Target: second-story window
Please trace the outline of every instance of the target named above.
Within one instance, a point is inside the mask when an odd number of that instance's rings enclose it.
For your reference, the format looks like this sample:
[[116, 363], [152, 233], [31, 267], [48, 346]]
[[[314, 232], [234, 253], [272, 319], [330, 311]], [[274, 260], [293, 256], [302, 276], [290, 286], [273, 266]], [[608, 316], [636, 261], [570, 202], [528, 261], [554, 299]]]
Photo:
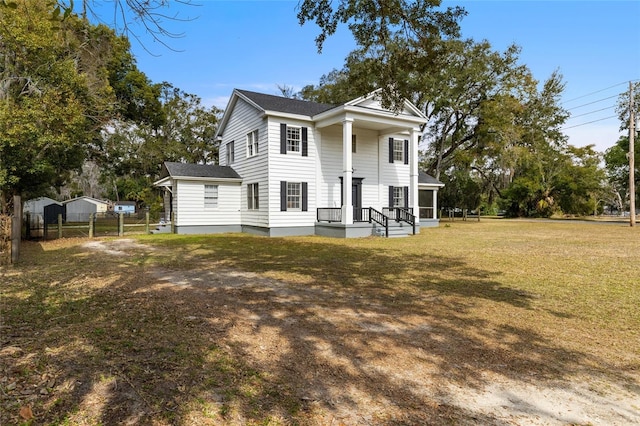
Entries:
[[300, 152], [301, 138], [301, 129], [298, 127], [287, 126], [287, 137], [286, 141], [287, 145], [287, 152]]
[[258, 130], [255, 130], [247, 134], [247, 156], [250, 157], [254, 156], [258, 154]]
[[394, 163], [395, 161], [402, 162], [404, 159], [404, 142], [403, 140], [399, 140], [395, 139], [393, 145], [393, 153]]
[[230, 165], [234, 163], [235, 161], [235, 156], [234, 141], [227, 143], [226, 148], [226, 160], [227, 164], [225, 165]]

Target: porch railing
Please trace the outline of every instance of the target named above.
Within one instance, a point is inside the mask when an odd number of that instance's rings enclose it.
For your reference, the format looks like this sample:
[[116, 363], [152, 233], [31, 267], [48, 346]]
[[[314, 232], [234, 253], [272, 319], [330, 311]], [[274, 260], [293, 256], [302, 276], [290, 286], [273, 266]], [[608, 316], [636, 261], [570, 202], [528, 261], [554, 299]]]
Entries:
[[416, 232], [416, 217], [413, 213], [413, 208], [389, 207], [383, 208], [383, 213], [391, 219], [395, 220], [398, 222], [405, 222], [412, 226], [412, 231], [415, 236]]
[[383, 207], [381, 211], [391, 219], [396, 220], [398, 220], [397, 215], [399, 210], [405, 210], [412, 214], [413, 214], [413, 208], [388, 207]]
[[[366, 222], [370, 223], [374, 222], [379, 224], [385, 228], [385, 235], [388, 236], [389, 228], [388, 223], [389, 219], [387, 215], [370, 207], [365, 208], [354, 208], [354, 217], [353, 219], [354, 223], [361, 222]], [[317, 222], [342, 222], [342, 208], [317, 208]]]
[[342, 209], [338, 207], [336, 208], [317, 208], [317, 222], [342, 222]]
[[384, 227], [385, 231], [385, 236], [388, 237], [389, 235], [389, 227], [388, 220], [389, 222], [389, 217], [373, 208], [369, 208], [370, 220], [370, 222], [375, 222], [379, 224]]
[[366, 207], [368, 208], [354, 208], [354, 219], [353, 217], [354, 222], [371, 222], [370, 218], [371, 214], [370, 212], [371, 208]]

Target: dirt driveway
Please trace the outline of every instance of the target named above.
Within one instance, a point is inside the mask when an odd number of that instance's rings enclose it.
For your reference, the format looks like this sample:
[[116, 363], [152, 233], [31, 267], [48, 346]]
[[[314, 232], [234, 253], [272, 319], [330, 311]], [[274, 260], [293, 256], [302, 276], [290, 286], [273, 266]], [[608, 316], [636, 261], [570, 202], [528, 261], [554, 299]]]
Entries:
[[[127, 339], [119, 334], [122, 326], [94, 325], [95, 337], [106, 357], [93, 363], [75, 358], [63, 364], [70, 370], [90, 367], [99, 363], [102, 380], [96, 380], [94, 371], [91, 389], [85, 387], [77, 409], [67, 420], [72, 423], [137, 424], [302, 424], [335, 425], [420, 424], [503, 425], [621, 425], [640, 424], [640, 389], [607, 377], [579, 372], [558, 377], [542, 356], [538, 362], [517, 352], [521, 338], [523, 351], [532, 348], [527, 336], [504, 335], [509, 349], [483, 344], [481, 337], [461, 331], [441, 313], [435, 315], [431, 307], [444, 302], [430, 296], [420, 300], [398, 300], [393, 304], [384, 303], [369, 294], [337, 293], [320, 287], [279, 281], [258, 274], [203, 264], [185, 270], [145, 267], [128, 271], [129, 283], [118, 290], [104, 289], [93, 305], [98, 315], [108, 312], [126, 319]], [[103, 262], [148, 254], [151, 248], [127, 239], [87, 242], [82, 249], [103, 256]], [[161, 324], [170, 335], [167, 342], [157, 342], [153, 324]], [[450, 305], [448, 316], [460, 320], [461, 306]], [[125, 342], [135, 342], [129, 350], [112, 356]], [[76, 392], [89, 383], [73, 384]], [[115, 346], [104, 343], [109, 334]], [[554, 353], [554, 359], [572, 355]], [[560, 350], [544, 347], [539, 352]], [[101, 312], [102, 305], [112, 306]]]

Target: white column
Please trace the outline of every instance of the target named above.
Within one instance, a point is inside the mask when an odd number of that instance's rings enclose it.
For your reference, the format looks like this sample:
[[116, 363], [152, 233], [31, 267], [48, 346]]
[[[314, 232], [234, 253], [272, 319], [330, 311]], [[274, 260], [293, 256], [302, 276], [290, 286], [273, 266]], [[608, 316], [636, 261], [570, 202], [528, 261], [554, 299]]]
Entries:
[[409, 201], [409, 206], [413, 208], [413, 214], [418, 216], [419, 214], [418, 174], [418, 141], [419, 129], [412, 129], [410, 136], [409, 150], [410, 174]]
[[353, 211], [352, 188], [352, 176], [353, 172], [352, 153], [352, 129], [353, 119], [347, 117], [343, 122], [343, 191], [342, 220], [342, 224], [353, 224]]
[[434, 188], [433, 192], [432, 190], [433, 198], [433, 203], [432, 201], [433, 207], [433, 219], [437, 219], [438, 217], [438, 213], [437, 194], [437, 188]]

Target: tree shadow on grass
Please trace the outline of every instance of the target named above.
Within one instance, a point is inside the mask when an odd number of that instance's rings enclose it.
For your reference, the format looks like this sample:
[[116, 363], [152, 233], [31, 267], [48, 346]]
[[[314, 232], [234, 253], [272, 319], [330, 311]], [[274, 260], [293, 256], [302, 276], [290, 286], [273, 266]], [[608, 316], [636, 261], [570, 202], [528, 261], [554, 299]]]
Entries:
[[130, 250], [124, 255], [91, 252], [80, 246], [38, 253], [26, 251], [25, 256], [39, 258], [30, 267], [22, 266], [9, 278], [3, 300], [5, 346], [19, 349], [0, 352], [4, 367], [3, 376], [17, 386], [2, 393], [4, 410], [0, 423], [16, 422], [20, 406], [33, 405], [37, 423], [174, 424], [238, 424], [274, 422], [308, 424], [343, 422], [349, 424], [504, 424], [494, 417], [453, 403], [450, 386], [483, 387], [490, 373], [522, 381], [524, 376], [560, 379], [583, 368], [584, 362], [600, 363], [585, 354], [569, 350], [528, 329], [506, 324], [497, 327], [470, 312], [478, 301], [489, 303], [500, 309], [531, 309], [532, 296], [501, 284], [497, 276], [446, 256], [406, 254], [399, 258], [387, 248], [334, 243], [318, 239], [268, 239], [240, 236], [171, 239], [170, 250]]

